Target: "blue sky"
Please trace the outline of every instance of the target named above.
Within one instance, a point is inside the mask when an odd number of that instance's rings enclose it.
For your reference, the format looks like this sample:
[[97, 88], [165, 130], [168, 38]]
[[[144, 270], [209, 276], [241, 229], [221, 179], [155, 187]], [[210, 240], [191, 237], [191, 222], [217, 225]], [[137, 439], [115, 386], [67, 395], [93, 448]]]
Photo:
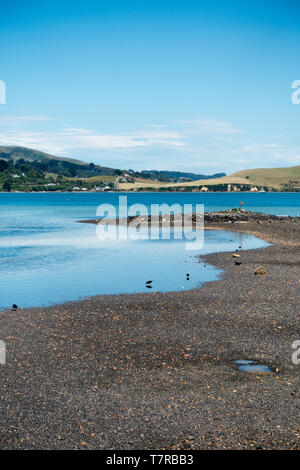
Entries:
[[300, 46], [300, 6], [298, 1], [155, 1], [45, 1], [12, 1], [1, 7], [0, 28], [0, 80], [5, 81], [7, 89], [6, 105], [0, 105], [0, 145], [24, 145], [61, 156], [67, 156], [114, 167], [141, 169], [172, 169], [202, 173], [231, 172], [246, 168], [300, 165], [300, 105], [291, 104], [292, 82], [300, 78], [299, 56]]

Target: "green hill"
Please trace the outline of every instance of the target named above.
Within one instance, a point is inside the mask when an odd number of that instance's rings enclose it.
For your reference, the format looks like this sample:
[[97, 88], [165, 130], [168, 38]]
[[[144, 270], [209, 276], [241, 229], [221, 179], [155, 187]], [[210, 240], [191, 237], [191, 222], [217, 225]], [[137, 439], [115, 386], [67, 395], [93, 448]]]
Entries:
[[300, 190], [300, 166], [292, 166], [294, 167], [276, 168], [267, 168], [259, 169], [245, 170], [232, 174], [230, 178], [241, 178], [249, 182], [254, 185], [261, 186], [261, 185], [271, 187], [275, 189], [283, 189], [288, 187], [291, 189], [296, 189]]
[[[114, 182], [118, 177], [123, 183], [148, 182], [152, 182], [152, 180], [173, 183], [180, 181], [190, 181], [198, 179], [201, 175], [190, 173], [154, 170], [141, 172], [137, 172], [133, 170], [124, 170], [97, 165], [93, 163], [88, 163], [75, 159], [63, 157], [57, 157], [37, 150], [19, 146], [0, 146], [0, 185], [6, 183], [4, 189], [8, 190], [17, 191], [48, 190], [46, 191], [65, 190], [72, 190], [73, 187], [91, 189], [103, 186], [107, 189], [114, 186]], [[222, 176], [224, 174], [217, 174], [212, 177]]]
[[263, 190], [268, 191], [300, 191], [300, 166], [281, 168], [271, 168], [244, 170], [227, 176], [219, 173], [210, 177], [182, 172], [149, 170], [138, 172], [131, 170], [122, 170], [84, 162], [79, 160], [63, 157], [58, 157], [33, 149], [17, 146], [0, 146], [0, 190], [10, 191], [60, 191], [113, 189], [118, 179], [118, 189], [125, 191], [144, 191], [148, 190], [167, 191], [255, 191]]
[[85, 190], [91, 190], [95, 188], [111, 189], [114, 185], [114, 181], [117, 175], [121, 175], [122, 171], [117, 169], [105, 167], [91, 163], [87, 163], [79, 160], [54, 156], [31, 148], [0, 146], [0, 187], [5, 191], [60, 191]]
[[84, 162], [75, 159], [60, 157], [56, 157], [52, 155], [48, 154], [44, 152], [29, 148], [20, 146], [0, 146], [0, 158], [11, 159], [15, 161], [22, 158], [28, 161], [38, 161], [42, 162], [46, 160], [52, 159], [60, 161], [68, 161], [74, 163], [79, 163], [85, 165], [89, 165]]
[[36, 150], [24, 147], [12, 147], [0, 146], [0, 159], [8, 161], [17, 168], [18, 166], [25, 165], [24, 172], [27, 169], [34, 169], [41, 172], [48, 172], [68, 177], [90, 177], [100, 175], [114, 175], [115, 172], [122, 172], [113, 168], [105, 167], [100, 166], [74, 159], [62, 157], [58, 157]]
[[176, 183], [163, 183], [156, 181], [141, 181], [137, 180], [134, 184], [131, 183], [119, 185], [121, 190], [130, 190], [141, 191], [143, 190], [170, 191], [258, 191], [262, 190], [269, 191], [300, 191], [300, 166], [293, 166], [295, 167], [254, 169], [240, 171], [230, 175], [218, 178], [206, 179], [200, 179], [196, 181]]

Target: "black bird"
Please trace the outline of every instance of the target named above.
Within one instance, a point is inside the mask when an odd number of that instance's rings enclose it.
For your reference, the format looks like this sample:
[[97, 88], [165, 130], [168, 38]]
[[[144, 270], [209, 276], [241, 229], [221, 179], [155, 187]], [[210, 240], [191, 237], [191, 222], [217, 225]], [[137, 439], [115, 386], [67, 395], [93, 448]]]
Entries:
[[148, 280], [147, 282], [146, 280], [146, 286], [148, 283], [148, 285], [152, 283], [153, 281], [152, 280]]
[[13, 304], [12, 308], [13, 310], [17, 310], [18, 308], [19, 307], [15, 304]]

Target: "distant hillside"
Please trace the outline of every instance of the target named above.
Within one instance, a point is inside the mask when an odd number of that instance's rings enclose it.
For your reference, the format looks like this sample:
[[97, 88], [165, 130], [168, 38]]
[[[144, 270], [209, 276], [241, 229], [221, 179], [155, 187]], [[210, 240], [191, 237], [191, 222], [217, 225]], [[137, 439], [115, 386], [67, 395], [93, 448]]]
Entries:
[[149, 182], [140, 182], [138, 181], [134, 184], [121, 184], [119, 189], [126, 190], [133, 190], [140, 191], [145, 190], [168, 191], [263, 191], [300, 191], [300, 166], [283, 168], [272, 168], [245, 170], [226, 176], [218, 178], [200, 179], [196, 181], [168, 184], [155, 181]]
[[0, 146], [0, 158], [12, 159], [15, 161], [21, 158], [25, 159], [29, 161], [44, 161], [48, 159], [51, 159], [69, 161], [75, 163], [85, 163], [79, 160], [61, 157], [56, 157], [52, 155], [36, 150], [30, 148], [19, 146]]
[[226, 176], [223, 172], [208, 176], [185, 172], [158, 170], [146, 170], [139, 172], [129, 169], [120, 169], [102, 166], [70, 158], [55, 156], [29, 148], [16, 146], [0, 146], [0, 190], [9, 191], [92, 191], [117, 189], [123, 191], [240, 191], [300, 191], [300, 166], [281, 168], [269, 168], [245, 170]]
[[259, 185], [267, 186], [279, 189], [283, 189], [284, 187], [288, 187], [291, 189], [295, 189], [300, 190], [300, 166], [293, 166], [295, 167], [275, 168], [267, 168], [259, 169], [245, 170], [232, 174], [230, 178], [241, 178], [246, 181], [254, 185], [261, 186]]
[[[61, 190], [63, 185], [69, 189], [70, 185], [62, 181], [62, 179], [85, 179], [85, 187], [91, 188], [103, 183], [104, 179], [106, 183], [113, 184], [114, 180], [118, 178], [122, 183], [151, 182], [153, 178], [158, 181], [171, 183], [192, 181], [199, 178], [201, 175], [190, 173], [152, 170], [139, 172], [129, 169], [130, 170], [112, 168], [85, 162], [71, 158], [61, 157], [57, 157], [37, 150], [19, 146], [0, 146], [0, 184], [7, 180], [12, 190], [19, 190], [23, 191], [25, 187], [30, 188], [37, 181], [39, 190], [46, 186], [50, 190]], [[51, 176], [51, 185], [47, 186], [45, 180], [49, 179]], [[57, 177], [60, 177], [60, 185], [54, 184]], [[222, 176], [223, 174], [212, 176], [215, 177]], [[75, 187], [80, 187], [80, 183]]]
[[195, 181], [201, 179], [206, 179], [219, 178], [227, 175], [224, 173], [218, 173], [211, 175], [207, 175], [191, 173], [175, 171], [169, 171], [161, 170], [163, 171], [153, 170], [144, 170], [140, 172], [142, 178], [149, 178], [153, 180], [157, 180], [162, 182], [173, 181]]
[[49, 172], [68, 177], [88, 177], [100, 175], [113, 175], [116, 169], [100, 166], [74, 159], [62, 157], [58, 157], [36, 150], [24, 147], [14, 147], [0, 146], [0, 159], [8, 160], [15, 166], [25, 165], [24, 172], [26, 169], [34, 169], [41, 172]]

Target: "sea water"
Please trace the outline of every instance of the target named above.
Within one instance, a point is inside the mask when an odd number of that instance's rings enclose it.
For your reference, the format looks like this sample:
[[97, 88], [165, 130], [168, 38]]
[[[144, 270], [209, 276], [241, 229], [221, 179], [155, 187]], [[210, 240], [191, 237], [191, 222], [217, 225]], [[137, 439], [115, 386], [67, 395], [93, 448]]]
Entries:
[[[185, 290], [201, 286], [205, 282], [219, 279], [220, 271], [214, 267], [199, 261], [199, 255], [219, 251], [233, 251], [239, 248], [246, 249], [264, 247], [267, 243], [250, 235], [220, 231], [205, 231], [205, 240], [203, 249], [199, 251], [186, 251], [184, 240], [99, 240], [96, 235], [96, 225], [78, 224], [79, 219], [95, 218], [98, 205], [104, 203], [118, 204], [119, 193], [89, 193], [85, 194], [63, 193], [27, 193], [0, 194], [0, 308], [10, 307], [14, 303], [22, 307], [53, 304], [100, 294], [113, 294], [158, 291], [163, 292]], [[128, 193], [128, 205], [136, 202], [144, 204], [148, 208], [154, 203], [204, 204], [207, 211], [228, 209], [238, 207], [242, 199], [244, 203], [242, 208], [282, 215], [300, 215], [300, 193], [267, 193], [251, 194], [213, 193], [209, 194], [189, 193], [144, 193], [138, 194]], [[146, 287], [146, 280], [152, 280], [151, 289]]]

